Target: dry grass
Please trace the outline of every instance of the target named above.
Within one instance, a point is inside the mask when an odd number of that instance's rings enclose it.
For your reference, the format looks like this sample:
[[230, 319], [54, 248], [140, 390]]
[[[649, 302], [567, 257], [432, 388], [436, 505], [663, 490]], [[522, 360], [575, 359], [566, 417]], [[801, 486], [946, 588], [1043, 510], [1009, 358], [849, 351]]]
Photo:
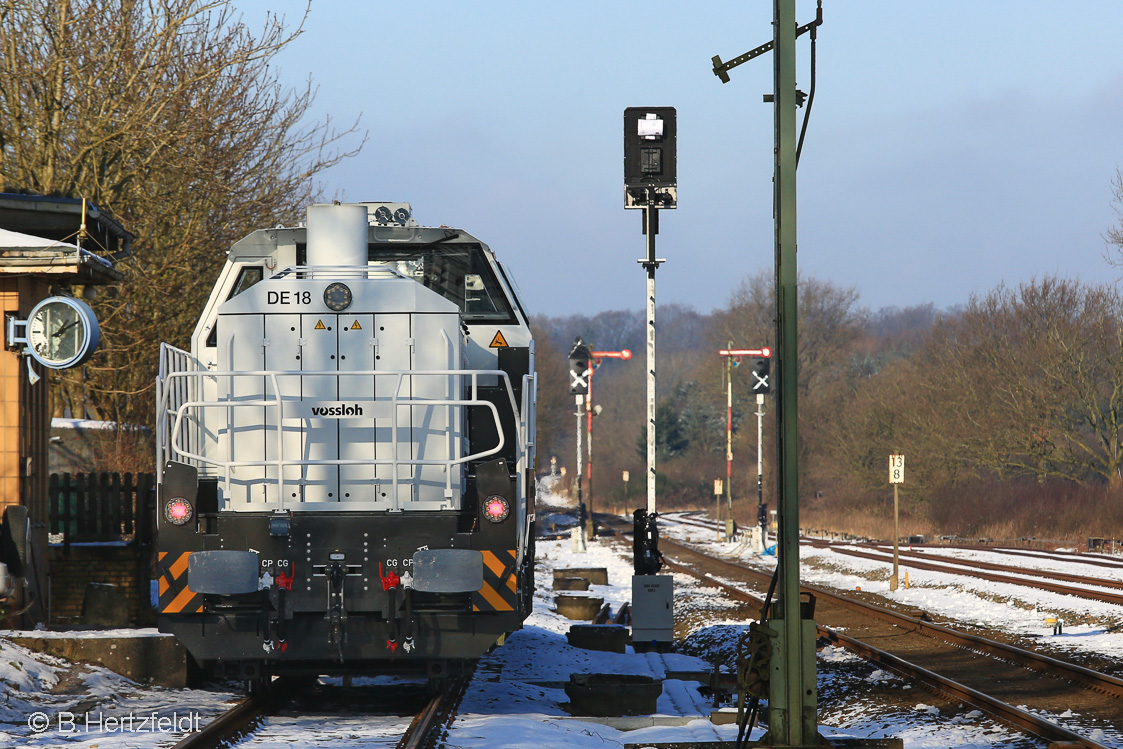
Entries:
[[[900, 535], [955, 536], [967, 538], [1014, 539], [1029, 538], [1055, 540], [1081, 545], [1090, 537], [1123, 538], [1123, 490], [1102, 486], [1088, 487], [1062, 481], [1017, 480], [940, 488], [923, 502], [912, 500], [906, 489], [901, 492]], [[893, 503], [891, 492], [884, 496], [831, 501], [811, 500], [801, 507], [801, 526], [879, 539], [892, 538]]]

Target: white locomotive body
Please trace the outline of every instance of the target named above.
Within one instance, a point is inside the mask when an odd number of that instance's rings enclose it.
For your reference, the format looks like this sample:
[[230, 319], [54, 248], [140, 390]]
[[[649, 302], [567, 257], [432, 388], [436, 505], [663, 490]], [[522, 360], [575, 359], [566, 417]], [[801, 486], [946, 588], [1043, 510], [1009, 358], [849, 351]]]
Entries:
[[533, 559], [534, 376], [533, 345], [527, 321], [506, 274], [488, 247], [459, 229], [419, 227], [406, 204], [311, 205], [306, 227], [260, 229], [234, 245], [194, 333], [190, 353], [164, 345], [157, 387], [161, 628], [179, 635], [195, 659], [218, 673], [250, 678], [286, 671], [426, 670], [433, 676], [479, 656], [529, 614]]

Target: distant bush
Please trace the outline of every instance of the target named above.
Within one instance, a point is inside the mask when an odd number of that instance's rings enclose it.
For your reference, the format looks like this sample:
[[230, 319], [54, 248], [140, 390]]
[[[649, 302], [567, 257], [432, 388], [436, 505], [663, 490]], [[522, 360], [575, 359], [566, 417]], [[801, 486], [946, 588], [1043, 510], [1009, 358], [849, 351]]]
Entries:
[[[901, 491], [901, 536], [922, 534], [932, 538], [944, 535], [1002, 540], [1025, 538], [1047, 539], [1082, 544], [1090, 537], [1123, 538], [1123, 498], [1120, 491], [1104, 485], [1086, 486], [1063, 480], [1038, 481], [1026, 479], [1000, 481], [992, 479], [939, 487], [933, 490], [924, 502], [911, 501], [907, 486]], [[855, 498], [828, 500], [809, 499], [801, 512], [801, 526], [889, 540], [892, 535], [892, 492], [887, 490]]]

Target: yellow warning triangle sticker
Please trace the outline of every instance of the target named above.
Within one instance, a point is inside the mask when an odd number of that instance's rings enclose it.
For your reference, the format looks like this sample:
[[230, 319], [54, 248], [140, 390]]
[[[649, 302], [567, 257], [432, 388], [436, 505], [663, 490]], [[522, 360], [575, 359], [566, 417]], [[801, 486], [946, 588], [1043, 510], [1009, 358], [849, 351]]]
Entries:
[[350, 326], [351, 331], [352, 330], [361, 330], [362, 328], [358, 320], [355, 320], [355, 321], [352, 326]]
[[326, 330], [326, 326], [324, 324], [322, 320], [318, 320], [318, 321], [314, 328], [316, 330]]
[[501, 331], [497, 331], [491, 342], [488, 346], [491, 348], [508, 347], [508, 344], [505, 339]]

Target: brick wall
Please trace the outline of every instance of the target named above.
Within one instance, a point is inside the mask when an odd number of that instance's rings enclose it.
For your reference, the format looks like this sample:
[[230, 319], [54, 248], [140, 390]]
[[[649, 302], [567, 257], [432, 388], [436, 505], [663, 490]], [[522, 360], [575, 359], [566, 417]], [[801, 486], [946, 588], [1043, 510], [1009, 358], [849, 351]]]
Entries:
[[129, 602], [129, 619], [134, 626], [154, 626], [155, 614], [150, 605], [151, 549], [147, 547], [129, 546], [100, 546], [52, 546], [50, 550], [50, 585], [51, 623], [57, 625], [79, 623], [86, 586], [91, 582], [115, 584], [124, 591]]

